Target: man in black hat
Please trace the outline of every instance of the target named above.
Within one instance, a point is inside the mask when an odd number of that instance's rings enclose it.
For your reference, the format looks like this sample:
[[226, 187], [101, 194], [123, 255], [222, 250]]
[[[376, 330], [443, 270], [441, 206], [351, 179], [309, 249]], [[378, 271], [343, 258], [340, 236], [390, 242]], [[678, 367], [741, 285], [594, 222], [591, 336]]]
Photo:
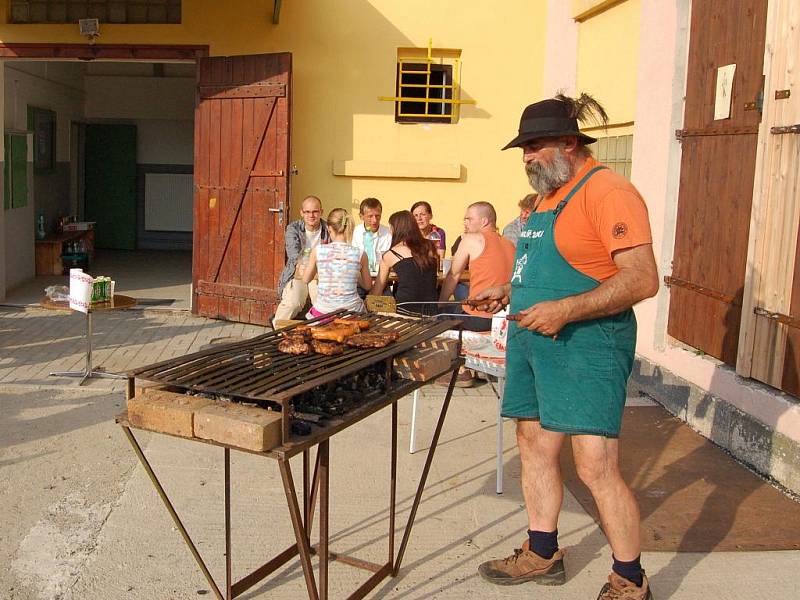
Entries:
[[649, 584], [640, 563], [639, 512], [635, 498], [621, 476], [618, 462], [619, 434], [627, 384], [634, 358], [637, 325], [631, 306], [657, 293], [658, 279], [646, 206], [638, 192], [627, 180], [596, 161], [587, 145], [597, 140], [579, 131], [578, 124], [593, 116], [600, 122], [608, 120], [603, 108], [586, 94], [576, 99], [561, 95], [530, 105], [523, 112], [517, 136], [505, 148], [520, 147], [530, 183], [542, 198], [519, 237], [511, 283], [479, 293], [476, 298], [487, 302], [481, 307], [493, 313], [510, 302], [510, 311], [518, 320], [509, 327], [506, 360], [506, 382], [502, 414], [517, 420], [517, 438], [522, 466], [522, 487], [529, 519], [527, 540], [512, 556], [479, 565], [482, 578], [502, 586], [532, 581], [549, 586], [566, 582], [562, 550], [558, 546], [557, 527], [564, 493], [558, 458], [565, 436], [570, 434], [577, 473], [594, 497], [614, 557], [612, 571], [597, 600], [652, 600]]

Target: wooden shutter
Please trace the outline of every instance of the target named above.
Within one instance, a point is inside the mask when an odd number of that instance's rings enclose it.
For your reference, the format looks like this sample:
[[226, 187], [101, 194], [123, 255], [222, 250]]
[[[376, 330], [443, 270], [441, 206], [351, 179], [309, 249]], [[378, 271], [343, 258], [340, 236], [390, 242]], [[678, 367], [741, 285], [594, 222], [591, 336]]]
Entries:
[[284, 220], [288, 212], [288, 182], [291, 54], [275, 54], [204, 58], [199, 60], [197, 99], [195, 117], [195, 185], [193, 251], [193, 312], [204, 316], [257, 324], [267, 324], [278, 301], [277, 286], [284, 259]]
[[795, 66], [800, 52], [800, 17], [796, 0], [771, 0], [769, 6], [765, 76], [764, 117], [759, 138], [754, 199], [743, 309], [742, 331], [736, 368], [739, 375], [754, 378], [795, 395], [800, 395], [800, 197], [800, 87]]
[[[682, 155], [673, 270], [667, 281], [670, 286], [668, 334], [729, 364], [735, 364], [741, 315], [760, 112], [758, 106], [762, 85], [762, 72], [765, 38], [767, 0], [742, 0], [735, 2], [693, 2], [683, 131], [679, 132], [682, 143]], [[729, 120], [714, 120], [717, 67], [736, 63]]]

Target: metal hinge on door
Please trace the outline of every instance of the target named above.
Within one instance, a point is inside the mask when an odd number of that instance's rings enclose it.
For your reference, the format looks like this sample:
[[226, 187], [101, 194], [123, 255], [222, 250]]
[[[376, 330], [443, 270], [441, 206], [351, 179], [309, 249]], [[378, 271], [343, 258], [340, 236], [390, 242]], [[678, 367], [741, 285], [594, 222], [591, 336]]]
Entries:
[[794, 317], [790, 315], [769, 311], [760, 307], [756, 307], [754, 310], [754, 314], [794, 328], [800, 328], [800, 319]]
[[770, 133], [775, 134], [800, 134], [800, 124], [794, 124], [796, 125], [784, 126], [778, 126], [770, 128]]
[[271, 213], [278, 213], [278, 222], [281, 226], [283, 224], [284, 204], [281, 202], [277, 208], [273, 207], [269, 207], [268, 210]]
[[753, 102], [748, 102], [744, 104], [744, 111], [757, 110], [761, 114], [763, 111], [763, 105], [764, 95], [763, 90], [760, 90], [755, 101]]

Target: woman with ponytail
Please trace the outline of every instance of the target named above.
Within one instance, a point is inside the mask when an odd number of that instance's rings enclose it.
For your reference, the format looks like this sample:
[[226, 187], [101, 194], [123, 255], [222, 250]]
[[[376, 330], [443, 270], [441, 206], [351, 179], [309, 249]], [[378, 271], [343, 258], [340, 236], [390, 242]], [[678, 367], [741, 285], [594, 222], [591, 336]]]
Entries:
[[316, 246], [312, 251], [302, 279], [307, 283], [318, 274], [318, 286], [317, 299], [306, 317], [316, 317], [342, 309], [364, 311], [364, 304], [357, 292], [358, 285], [368, 290], [372, 285], [366, 254], [351, 243], [355, 226], [353, 218], [345, 209], [337, 208], [328, 213], [327, 224], [331, 239], [329, 244]]

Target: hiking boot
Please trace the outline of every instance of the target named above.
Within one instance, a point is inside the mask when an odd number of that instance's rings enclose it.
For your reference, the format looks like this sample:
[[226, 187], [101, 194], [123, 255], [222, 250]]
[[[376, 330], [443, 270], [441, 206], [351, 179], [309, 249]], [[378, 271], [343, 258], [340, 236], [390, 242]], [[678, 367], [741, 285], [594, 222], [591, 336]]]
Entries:
[[558, 549], [551, 559], [545, 559], [529, 549], [529, 543], [527, 539], [520, 549], [515, 549], [514, 554], [504, 559], [492, 560], [483, 563], [478, 567], [478, 571], [482, 578], [497, 585], [516, 585], [531, 581], [541, 585], [562, 585], [567, 581], [563, 562], [564, 550]]
[[608, 581], [602, 588], [596, 600], [652, 600], [653, 598], [647, 578], [642, 570], [643, 580], [642, 587], [637, 587], [634, 583], [618, 575], [613, 571], [609, 576]]
[[[455, 387], [464, 388], [473, 386], [475, 382], [475, 378], [470, 370], [461, 367], [456, 378]], [[450, 371], [444, 375], [435, 380], [436, 385], [449, 386], [449, 385], [452, 374]]]

